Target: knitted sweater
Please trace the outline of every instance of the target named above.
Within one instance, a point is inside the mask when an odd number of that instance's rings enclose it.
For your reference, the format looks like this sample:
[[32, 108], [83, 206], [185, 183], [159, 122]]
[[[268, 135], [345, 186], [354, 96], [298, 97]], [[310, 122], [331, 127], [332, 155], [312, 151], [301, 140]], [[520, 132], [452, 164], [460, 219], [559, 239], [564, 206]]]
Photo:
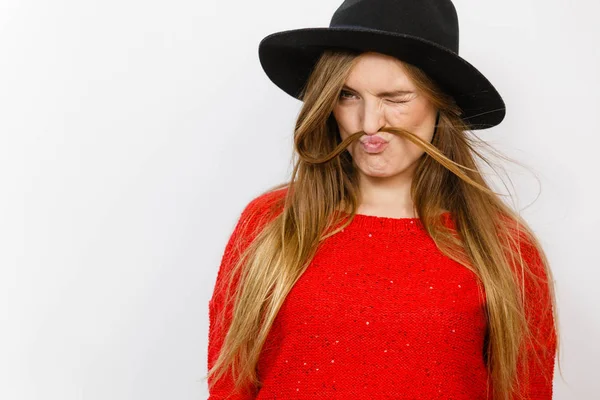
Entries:
[[[357, 214], [347, 228], [323, 241], [309, 266], [290, 291], [278, 313], [262, 351], [257, 369], [262, 386], [256, 395], [234, 395], [229, 399], [447, 399], [462, 400], [491, 399], [484, 357], [484, 339], [486, 334], [485, 291], [474, 273], [442, 254], [417, 218], [388, 218]], [[552, 356], [537, 351], [542, 358], [543, 368], [531, 361], [530, 382], [522, 393], [525, 399], [552, 399], [552, 381], [543, 378], [550, 373], [553, 378], [555, 341], [552, 314], [540, 315], [536, 306], [536, 312], [528, 313], [535, 332], [539, 330], [542, 343]], [[246, 206], [226, 246], [217, 277], [217, 283], [235, 260], [233, 249], [236, 242], [244, 247], [250, 242], [261, 215], [277, 197], [284, 195], [286, 188], [255, 198]], [[216, 314], [223, 311], [223, 294], [214, 290], [209, 305], [208, 368], [212, 367], [222, 344], [225, 330], [215, 322]], [[231, 374], [216, 382], [209, 380], [209, 400], [225, 399], [232, 389]], [[531, 285], [526, 285], [529, 295], [541, 301], [549, 301], [548, 291], [534, 293]], [[523, 250], [529, 260], [539, 260], [531, 246]], [[455, 226], [449, 213], [443, 215], [445, 223]]]

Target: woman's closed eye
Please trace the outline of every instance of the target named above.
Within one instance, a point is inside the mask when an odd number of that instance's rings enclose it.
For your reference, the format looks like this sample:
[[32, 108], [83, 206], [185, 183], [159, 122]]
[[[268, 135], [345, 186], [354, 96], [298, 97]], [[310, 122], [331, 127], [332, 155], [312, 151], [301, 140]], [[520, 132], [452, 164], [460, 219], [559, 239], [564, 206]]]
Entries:
[[388, 99], [389, 102], [398, 104], [405, 103], [406, 103], [410, 100], [390, 100]]

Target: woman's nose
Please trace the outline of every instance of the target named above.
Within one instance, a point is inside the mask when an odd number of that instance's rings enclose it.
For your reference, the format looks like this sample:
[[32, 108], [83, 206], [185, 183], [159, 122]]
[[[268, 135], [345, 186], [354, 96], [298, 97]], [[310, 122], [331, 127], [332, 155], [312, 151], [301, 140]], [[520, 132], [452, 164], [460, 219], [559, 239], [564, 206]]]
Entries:
[[378, 133], [381, 128], [385, 125], [385, 114], [381, 104], [380, 105], [380, 100], [365, 105], [363, 111], [363, 125], [362, 130], [367, 134], [374, 134]]

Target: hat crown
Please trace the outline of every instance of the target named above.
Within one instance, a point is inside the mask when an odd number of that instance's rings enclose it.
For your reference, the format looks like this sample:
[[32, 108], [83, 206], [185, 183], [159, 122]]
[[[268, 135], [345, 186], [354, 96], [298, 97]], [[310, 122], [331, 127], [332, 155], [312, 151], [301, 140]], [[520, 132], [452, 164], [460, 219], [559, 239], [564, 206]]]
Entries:
[[449, 0], [346, 0], [339, 7], [332, 16], [330, 23], [330, 28], [342, 27], [346, 28], [369, 29], [388, 32], [392, 34], [408, 35], [422, 38], [440, 45], [458, 54], [459, 46], [459, 34], [458, 17], [453, 3]]

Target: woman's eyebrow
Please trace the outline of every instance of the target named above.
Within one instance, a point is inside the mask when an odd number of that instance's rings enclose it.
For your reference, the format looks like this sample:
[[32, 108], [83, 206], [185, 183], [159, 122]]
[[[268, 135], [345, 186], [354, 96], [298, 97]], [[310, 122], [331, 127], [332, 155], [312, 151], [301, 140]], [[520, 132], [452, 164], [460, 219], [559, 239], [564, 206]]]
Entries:
[[[414, 93], [413, 91], [405, 90], [395, 90], [391, 91], [387, 91], [381, 92], [376, 95], [379, 97], [392, 97], [401, 95]], [[356, 93], [357, 91], [346, 85], [344, 85], [343, 88]]]

